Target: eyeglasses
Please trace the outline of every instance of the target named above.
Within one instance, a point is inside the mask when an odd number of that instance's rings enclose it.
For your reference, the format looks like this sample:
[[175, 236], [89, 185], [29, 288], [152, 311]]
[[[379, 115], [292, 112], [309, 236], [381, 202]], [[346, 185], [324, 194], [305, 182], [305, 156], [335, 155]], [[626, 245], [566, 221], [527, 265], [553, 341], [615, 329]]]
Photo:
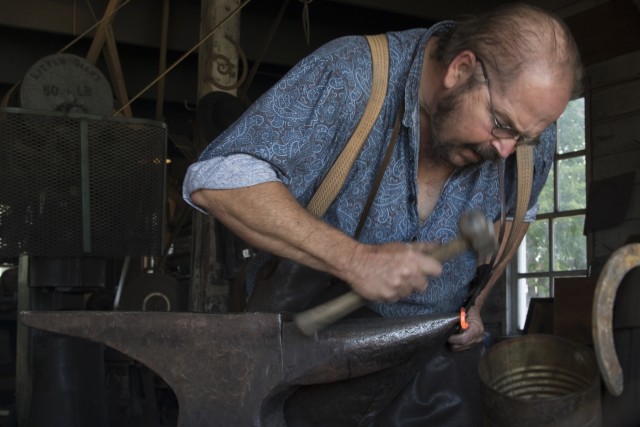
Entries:
[[480, 63], [484, 78], [487, 88], [489, 96], [489, 103], [493, 117], [494, 125], [490, 133], [496, 138], [501, 139], [514, 139], [518, 143], [524, 143], [518, 130], [506, 125], [503, 125], [498, 121], [493, 104], [492, 99], [491, 91], [487, 74], [485, 66], [482, 60], [476, 56], [478, 62]]

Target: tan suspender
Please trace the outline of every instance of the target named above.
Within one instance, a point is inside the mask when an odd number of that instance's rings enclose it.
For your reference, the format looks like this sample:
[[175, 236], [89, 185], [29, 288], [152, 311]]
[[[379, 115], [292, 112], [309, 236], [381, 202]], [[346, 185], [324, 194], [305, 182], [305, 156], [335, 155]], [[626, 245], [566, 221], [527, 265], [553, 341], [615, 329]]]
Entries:
[[385, 34], [366, 37], [371, 49], [373, 73], [370, 96], [365, 110], [349, 141], [318, 188], [307, 206], [307, 210], [316, 216], [321, 217], [326, 211], [342, 188], [347, 176], [360, 152], [381, 110], [387, 92], [389, 61], [388, 42]]

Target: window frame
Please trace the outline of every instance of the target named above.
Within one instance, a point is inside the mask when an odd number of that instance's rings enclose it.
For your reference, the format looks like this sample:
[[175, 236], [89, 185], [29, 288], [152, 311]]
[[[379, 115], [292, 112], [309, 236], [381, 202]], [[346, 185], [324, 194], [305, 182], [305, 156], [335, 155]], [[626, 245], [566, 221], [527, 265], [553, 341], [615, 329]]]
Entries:
[[[536, 278], [549, 278], [549, 294], [552, 298], [554, 294], [554, 283], [556, 278], [573, 277], [587, 277], [589, 272], [589, 262], [591, 251], [591, 236], [587, 234], [585, 251], [587, 268], [575, 270], [554, 271], [554, 258], [553, 245], [555, 241], [553, 221], [557, 219], [582, 215], [586, 218], [588, 189], [591, 176], [590, 171], [590, 150], [589, 101], [588, 97], [584, 95], [584, 120], [585, 144], [583, 149], [559, 154], [556, 147], [552, 164], [553, 180], [553, 208], [551, 212], [536, 214], [536, 221], [543, 220], [548, 221], [547, 226], [548, 237], [547, 242], [548, 269], [544, 271], [527, 272], [523, 273], [518, 272], [518, 264], [521, 257], [520, 246], [517, 250], [505, 272], [506, 288], [506, 312], [505, 333], [509, 335], [520, 334], [524, 331], [519, 325], [519, 309], [520, 303], [518, 293], [518, 285], [519, 279]], [[584, 157], [585, 163], [585, 208], [560, 211], [558, 210], [559, 200], [559, 163], [564, 160]], [[528, 302], [525, 306], [528, 312]]]

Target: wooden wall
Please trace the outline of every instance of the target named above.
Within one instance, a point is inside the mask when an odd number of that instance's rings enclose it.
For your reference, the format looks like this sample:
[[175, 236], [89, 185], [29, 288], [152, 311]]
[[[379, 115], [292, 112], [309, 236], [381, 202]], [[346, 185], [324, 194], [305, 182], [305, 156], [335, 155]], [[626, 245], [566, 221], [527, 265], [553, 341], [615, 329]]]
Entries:
[[[628, 204], [619, 217], [618, 223], [591, 232], [592, 264], [592, 277], [598, 275], [603, 265], [615, 250], [628, 243], [640, 242], [640, 164], [640, 50], [590, 65], [587, 69], [587, 87], [586, 91], [589, 147], [588, 167], [590, 176], [589, 182], [592, 187], [603, 180], [629, 174], [629, 188], [625, 190], [610, 188], [610, 193], [617, 193], [607, 202], [588, 200], [589, 209], [595, 208], [608, 215], [616, 214], [613, 210], [620, 208], [616, 201], [628, 197]], [[637, 341], [640, 331], [637, 323], [618, 324], [614, 329], [615, 342], [624, 377], [624, 390], [622, 396], [614, 397], [605, 391], [602, 396], [603, 425], [624, 427], [637, 425], [640, 413], [637, 403], [640, 395], [640, 378], [638, 364], [640, 350]], [[621, 313], [637, 313], [634, 305], [637, 301], [620, 291], [638, 289], [638, 274], [628, 273], [621, 285], [615, 304], [618, 321]]]
[[[594, 230], [591, 234], [592, 264], [596, 271], [611, 253], [626, 243], [640, 241], [640, 177], [640, 101], [640, 50], [586, 67], [586, 94], [588, 137], [588, 181], [592, 185], [602, 180], [621, 176], [626, 173], [631, 175], [631, 188], [625, 191], [618, 191], [612, 186], [616, 201], [626, 197], [630, 197], [628, 205], [621, 214], [621, 223]], [[606, 212], [611, 206], [603, 206], [601, 200], [592, 199], [588, 201], [590, 211], [598, 210], [612, 216], [616, 212]]]

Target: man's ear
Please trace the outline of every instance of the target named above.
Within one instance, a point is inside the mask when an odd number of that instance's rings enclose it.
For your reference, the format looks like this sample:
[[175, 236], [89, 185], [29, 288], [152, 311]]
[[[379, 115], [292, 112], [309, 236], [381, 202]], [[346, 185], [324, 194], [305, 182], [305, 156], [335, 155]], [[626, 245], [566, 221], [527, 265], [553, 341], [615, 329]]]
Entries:
[[462, 82], [466, 82], [471, 75], [475, 72], [477, 61], [476, 55], [471, 50], [464, 50], [457, 55], [450, 63], [445, 74], [443, 83], [446, 89], [450, 89]]

